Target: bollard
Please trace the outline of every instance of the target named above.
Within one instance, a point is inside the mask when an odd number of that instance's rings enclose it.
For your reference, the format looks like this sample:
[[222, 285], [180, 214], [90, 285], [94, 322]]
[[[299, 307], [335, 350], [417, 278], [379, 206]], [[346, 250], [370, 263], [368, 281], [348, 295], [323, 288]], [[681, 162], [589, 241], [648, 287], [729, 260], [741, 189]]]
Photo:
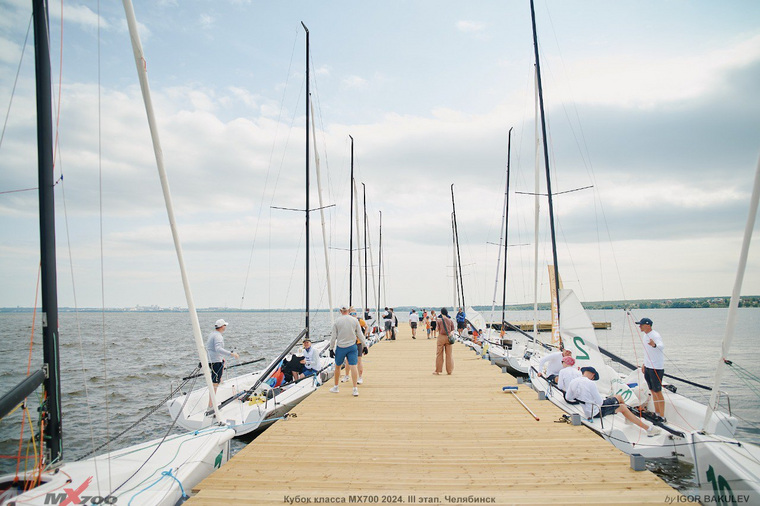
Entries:
[[542, 401], [545, 400], [546, 400], [546, 392], [544, 391], [538, 391], [538, 400]]
[[646, 464], [645, 459], [642, 455], [638, 454], [630, 454], [630, 464], [631, 468], [635, 471], [646, 471]]
[[[502, 367], [501, 369], [503, 374], [507, 373], [507, 367]], [[518, 385], [520, 382], [518, 377], [518, 379]]]
[[578, 413], [572, 413], [571, 416], [571, 423], [573, 426], [577, 426], [581, 425], [581, 415]]

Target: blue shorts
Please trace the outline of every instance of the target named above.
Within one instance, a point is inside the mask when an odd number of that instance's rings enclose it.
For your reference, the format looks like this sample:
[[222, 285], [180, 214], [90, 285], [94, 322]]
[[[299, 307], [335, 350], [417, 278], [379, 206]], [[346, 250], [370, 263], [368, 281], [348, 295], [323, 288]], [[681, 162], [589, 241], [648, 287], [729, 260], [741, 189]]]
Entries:
[[357, 365], [358, 361], [357, 345], [352, 345], [345, 348], [340, 347], [336, 347], [335, 354], [335, 362], [336, 366], [340, 367], [347, 358], [349, 365]]
[[606, 416], [610, 414], [614, 414], [620, 406], [619, 401], [614, 397], [611, 397], [604, 399], [601, 408], [601, 413], [597, 413], [596, 417], [602, 416], [601, 417]]
[[650, 391], [655, 392], [660, 392], [662, 389], [662, 379], [664, 375], [664, 369], [653, 369], [646, 367], [645, 370], [644, 376]]
[[317, 371], [313, 369], [305, 368], [302, 372], [301, 374], [305, 377], [311, 376], [317, 374], [318, 371]]
[[224, 362], [217, 362], [215, 363], [210, 363], [209, 366], [211, 370], [212, 383], [216, 384], [220, 383], [224, 368]]

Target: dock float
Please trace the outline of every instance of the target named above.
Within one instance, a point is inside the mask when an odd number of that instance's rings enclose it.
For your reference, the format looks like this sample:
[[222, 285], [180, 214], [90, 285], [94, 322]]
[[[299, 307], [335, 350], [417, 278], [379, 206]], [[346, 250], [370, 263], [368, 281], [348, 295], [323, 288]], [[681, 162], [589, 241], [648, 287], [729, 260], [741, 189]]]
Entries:
[[453, 349], [455, 367], [452, 375], [433, 375], [436, 341], [424, 339], [424, 330], [412, 341], [409, 328], [402, 324], [397, 341], [380, 341], [364, 358], [364, 384], [359, 386], [359, 397], [353, 397], [351, 383], [340, 383], [340, 393], [329, 393], [332, 379], [290, 412], [297, 416], [276, 423], [193, 489], [188, 505], [308, 504], [341, 503], [398, 504], [661, 504], [678, 502], [683, 496], [649, 471], [637, 472], [630, 467], [630, 458], [584, 427], [557, 422], [563, 413], [548, 401], [541, 401], [529, 385], [520, 385], [515, 393], [540, 420], [536, 421], [511, 393], [501, 391], [504, 386], [517, 384], [516, 380], [457, 342]]

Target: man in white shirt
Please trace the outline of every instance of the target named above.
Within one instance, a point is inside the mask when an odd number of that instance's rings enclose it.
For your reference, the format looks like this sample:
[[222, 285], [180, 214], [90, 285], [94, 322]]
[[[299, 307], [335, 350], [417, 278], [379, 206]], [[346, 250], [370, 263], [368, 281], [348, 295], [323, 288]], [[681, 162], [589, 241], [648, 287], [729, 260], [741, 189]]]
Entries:
[[329, 347], [335, 359], [334, 387], [329, 390], [333, 393], [339, 393], [338, 387], [340, 376], [340, 367], [346, 359], [348, 362], [348, 368], [351, 375], [353, 386], [353, 396], [359, 396], [357, 384], [358, 374], [357, 366], [358, 360], [357, 344], [356, 346], [357, 339], [361, 341], [364, 355], [368, 353], [368, 346], [358, 320], [349, 314], [349, 308], [345, 306], [340, 308], [341, 316], [336, 319], [332, 328], [332, 335]]
[[415, 310], [411, 310], [409, 316], [409, 321], [411, 329], [413, 339], [416, 339], [416, 333], [418, 325], [419, 320], [419, 316], [417, 312]]
[[565, 396], [567, 401], [573, 403], [579, 402], [583, 404], [584, 416], [590, 420], [595, 417], [602, 417], [616, 413], [621, 413], [628, 420], [646, 431], [648, 437], [660, 434], [661, 430], [653, 425], [648, 426], [632, 413], [624, 403], [621, 396], [612, 396], [602, 400], [601, 396], [594, 381], [598, 380], [599, 376], [594, 367], [583, 367], [581, 371], [582, 375], [569, 383]]
[[551, 352], [540, 359], [538, 369], [538, 377], [546, 377], [547, 381], [556, 383], [557, 382], [556, 378], [562, 368], [562, 361], [563, 357], [570, 356], [572, 355], [571, 350], [565, 349], [562, 351]]
[[560, 390], [566, 391], [571, 381], [582, 376], [581, 372], [575, 367], [575, 360], [572, 356], [567, 356], [562, 358], [563, 369], [559, 372], [557, 380], [557, 385]]
[[[220, 319], [215, 322], [215, 330], [208, 335], [205, 347], [207, 354], [209, 366], [211, 371], [212, 381], [214, 392], [216, 392], [221, 381], [224, 369], [225, 358], [233, 357], [239, 360], [239, 354], [225, 349], [223, 335], [228, 324], [225, 320]], [[209, 395], [209, 407], [213, 404]]]
[[320, 363], [318, 354], [312, 345], [310, 339], [306, 338], [303, 342], [303, 361], [304, 369], [301, 376], [309, 376], [317, 374], [319, 370]]
[[662, 392], [662, 380], [664, 376], [664, 344], [661, 335], [656, 331], [652, 329], [653, 321], [648, 318], [643, 318], [639, 321], [635, 322], [643, 333], [642, 340], [644, 347], [644, 363], [642, 366], [642, 371], [652, 396], [653, 401], [656, 414], [665, 422], [665, 405], [664, 396]]

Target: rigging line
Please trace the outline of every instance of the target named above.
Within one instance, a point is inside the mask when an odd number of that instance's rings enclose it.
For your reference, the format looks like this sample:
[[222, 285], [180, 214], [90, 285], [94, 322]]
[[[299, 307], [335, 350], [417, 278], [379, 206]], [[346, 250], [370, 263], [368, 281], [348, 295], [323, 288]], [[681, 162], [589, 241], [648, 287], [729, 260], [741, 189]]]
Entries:
[[264, 186], [259, 207], [252, 245], [245, 277], [243, 291], [240, 304], [240, 310], [242, 308], [247, 288], [256, 240], [258, 233], [260, 223], [260, 219], [264, 204], [267, 186], [268, 186], [274, 152], [277, 140], [281, 120], [284, 107], [284, 103], [290, 78], [292, 65], [294, 57], [299, 30], [296, 29], [296, 36], [294, 40], [289, 66], [287, 71], [285, 84], [280, 103], [280, 108], [277, 119], [274, 137], [272, 143]]
[[2, 143], [6, 130], [15, 93], [16, 88], [22, 65], [29, 34], [31, 30], [33, 15], [30, 15], [30, 18], [24, 42], [21, 49], [22, 49], [16, 74], [11, 92], [11, 94], [2, 130], [0, 133], [0, 148], [2, 147]]

